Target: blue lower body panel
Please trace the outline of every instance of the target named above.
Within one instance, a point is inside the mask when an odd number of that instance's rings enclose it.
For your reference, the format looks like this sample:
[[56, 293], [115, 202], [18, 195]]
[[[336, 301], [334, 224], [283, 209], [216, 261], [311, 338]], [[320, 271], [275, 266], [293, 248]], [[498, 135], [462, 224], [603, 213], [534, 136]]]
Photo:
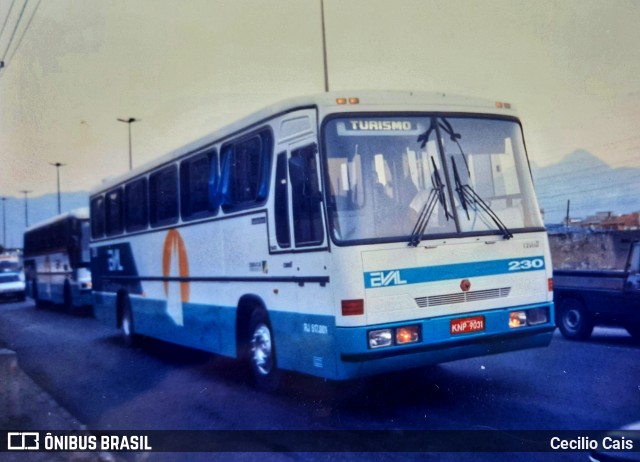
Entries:
[[[336, 333], [339, 355], [339, 364], [336, 379], [347, 379], [424, 366], [461, 359], [531, 348], [549, 346], [555, 328], [552, 302], [544, 304], [486, 311], [382, 325], [370, 326], [363, 328], [338, 328]], [[422, 333], [420, 342], [410, 344], [373, 349], [369, 348], [367, 342], [368, 331], [402, 326], [404, 325], [419, 325]], [[548, 321], [539, 325], [509, 328], [509, 312], [526, 310], [534, 308], [548, 308]], [[451, 334], [451, 321], [455, 319], [476, 316], [483, 316], [485, 320], [485, 329], [481, 332], [457, 334]]]
[[[543, 304], [408, 321], [400, 323], [360, 327], [336, 327], [334, 316], [308, 314], [269, 310], [268, 314], [272, 328], [278, 367], [284, 369], [335, 380], [343, 380], [429, 365], [448, 361], [549, 345], [555, 327], [552, 302]], [[167, 300], [155, 300], [131, 296], [135, 332], [162, 340], [231, 357], [236, 357], [236, 308], [232, 307], [186, 303], [180, 305], [179, 316], [169, 314]], [[368, 331], [396, 327], [409, 324], [420, 324], [421, 338], [418, 343], [374, 349], [368, 348]], [[548, 321], [542, 324], [509, 329], [509, 312], [533, 308], [548, 308]], [[116, 294], [96, 293], [95, 314], [98, 319], [113, 326], [117, 326]], [[483, 315], [486, 329], [476, 333], [450, 334], [451, 319]]]

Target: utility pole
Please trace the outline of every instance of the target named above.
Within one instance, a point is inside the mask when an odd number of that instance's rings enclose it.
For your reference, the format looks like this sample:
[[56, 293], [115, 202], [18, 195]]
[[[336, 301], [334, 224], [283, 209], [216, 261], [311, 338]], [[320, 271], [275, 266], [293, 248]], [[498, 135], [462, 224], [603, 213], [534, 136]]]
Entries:
[[132, 141], [131, 128], [131, 124], [135, 122], [139, 122], [141, 120], [131, 117], [127, 119], [117, 118], [117, 121], [125, 123], [129, 124], [128, 125], [128, 130], [129, 150], [129, 170], [132, 170]]
[[24, 194], [25, 202], [25, 228], [28, 228], [29, 224], [28, 215], [28, 199], [27, 195], [31, 192], [33, 192], [30, 190], [21, 190], [20, 192]]
[[59, 162], [54, 162], [56, 163], [51, 163], [49, 164], [55, 167], [56, 167], [57, 177], [57, 198], [58, 214], [62, 213], [61, 212], [61, 205], [60, 186], [60, 176], [59, 171], [60, 167], [67, 165]]
[[7, 197], [1, 197], [2, 203], [2, 207], [3, 227], [3, 243], [2, 248], [3, 246], [3, 251], [6, 250], [6, 220], [5, 207], [5, 203], [7, 199]]
[[321, 0], [321, 18], [322, 38], [323, 54], [324, 76], [324, 87], [325, 93], [329, 91], [328, 69], [327, 54], [325, 26], [324, 4], [324, 0]]

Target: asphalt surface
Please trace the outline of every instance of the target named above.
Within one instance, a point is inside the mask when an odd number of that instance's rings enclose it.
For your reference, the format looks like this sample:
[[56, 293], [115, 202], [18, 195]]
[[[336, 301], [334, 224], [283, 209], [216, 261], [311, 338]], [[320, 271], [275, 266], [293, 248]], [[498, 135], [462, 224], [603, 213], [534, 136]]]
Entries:
[[[550, 347], [454, 362], [433, 367], [339, 384], [290, 373], [277, 393], [258, 392], [246, 381], [244, 372], [235, 361], [148, 339], [135, 349], [126, 349], [116, 331], [97, 322], [88, 313], [70, 314], [54, 309], [37, 309], [28, 302], [0, 305], [0, 346], [16, 352], [21, 369], [32, 383], [70, 416], [70, 422], [96, 430], [222, 429], [227, 430], [279, 429], [286, 430], [393, 429], [610, 430], [640, 419], [640, 364], [637, 359], [640, 346], [622, 329], [597, 328], [588, 342], [570, 342], [556, 334]], [[537, 460], [536, 454], [370, 454], [312, 454], [313, 460]], [[247, 453], [218, 455], [191, 454], [186, 460], [309, 460], [310, 454]], [[585, 453], [539, 454], [546, 460], [587, 460]], [[176, 454], [143, 454], [151, 460], [182, 460]], [[21, 416], [34, 425], [39, 418], [33, 413]], [[139, 455], [123, 456], [129, 460], [141, 460]]]

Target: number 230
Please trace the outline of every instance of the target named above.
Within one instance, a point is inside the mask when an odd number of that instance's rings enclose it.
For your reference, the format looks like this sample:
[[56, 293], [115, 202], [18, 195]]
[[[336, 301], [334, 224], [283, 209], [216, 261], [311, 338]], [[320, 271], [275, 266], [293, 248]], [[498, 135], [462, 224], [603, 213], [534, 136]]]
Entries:
[[509, 271], [518, 271], [536, 269], [540, 269], [544, 268], [544, 260], [540, 258], [535, 259], [517, 260], [508, 262]]

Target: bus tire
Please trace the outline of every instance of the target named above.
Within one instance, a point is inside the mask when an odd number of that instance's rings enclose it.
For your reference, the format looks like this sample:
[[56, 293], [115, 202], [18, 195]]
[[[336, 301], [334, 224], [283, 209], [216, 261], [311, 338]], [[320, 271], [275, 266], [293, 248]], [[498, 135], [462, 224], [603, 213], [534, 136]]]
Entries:
[[131, 348], [137, 345], [137, 336], [134, 329], [134, 320], [129, 295], [125, 294], [120, 297], [120, 311], [121, 315], [120, 324], [120, 329], [124, 345]]
[[557, 324], [564, 337], [571, 340], [585, 340], [589, 338], [593, 330], [594, 326], [593, 322], [583, 303], [579, 300], [575, 298], [566, 298], [561, 302]]
[[255, 309], [252, 314], [249, 323], [249, 333], [248, 337], [249, 343], [248, 356], [249, 364], [254, 382], [257, 388], [267, 391], [274, 391], [278, 388], [280, 381], [280, 373], [277, 367], [276, 351], [272, 328], [266, 311], [262, 309]]
[[63, 295], [63, 301], [65, 310], [70, 311], [74, 310], [73, 309], [72, 295], [71, 286], [68, 280], [66, 280], [64, 284]]

